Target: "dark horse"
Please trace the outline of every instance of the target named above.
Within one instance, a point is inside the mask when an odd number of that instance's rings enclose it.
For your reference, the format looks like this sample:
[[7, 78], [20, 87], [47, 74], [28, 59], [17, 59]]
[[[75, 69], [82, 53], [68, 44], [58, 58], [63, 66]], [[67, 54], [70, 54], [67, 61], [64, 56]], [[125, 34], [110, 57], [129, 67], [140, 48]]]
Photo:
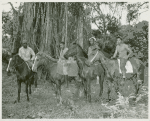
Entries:
[[93, 64], [90, 66], [87, 64], [86, 63], [88, 57], [87, 55], [79, 45], [75, 43], [73, 43], [69, 48], [65, 55], [64, 56], [67, 60], [70, 57], [74, 56], [76, 58], [78, 67], [79, 67], [79, 76], [82, 80], [84, 87], [84, 91], [86, 98], [90, 103], [91, 101], [91, 84], [92, 80], [96, 79], [97, 76], [99, 76], [100, 92], [99, 94], [100, 98], [103, 92], [103, 85], [105, 73], [103, 66], [99, 63]]
[[[97, 51], [93, 52], [93, 54], [97, 53], [97, 55], [94, 60], [94, 61], [98, 61], [103, 64], [104, 67], [107, 73], [107, 77], [108, 77], [114, 80], [120, 81], [122, 81], [118, 83], [120, 83], [123, 82], [121, 85], [123, 86], [124, 85], [123, 79], [120, 78], [119, 68], [119, 65], [117, 60], [112, 60], [108, 58], [100, 51]], [[128, 60], [131, 62], [133, 69], [133, 73], [128, 73], [126, 77], [126, 78], [131, 79], [132, 79], [135, 86], [135, 95], [137, 95], [140, 87], [143, 84], [144, 80], [144, 70], [145, 66], [143, 62], [140, 60], [134, 57], [133, 57]], [[118, 80], [119, 77], [120, 79]]]
[[36, 54], [35, 60], [33, 66], [33, 70], [36, 71], [37, 71], [38, 66], [40, 65], [44, 65], [44, 69], [47, 73], [48, 77], [47, 78], [48, 81], [50, 81], [50, 83], [54, 84], [55, 88], [56, 96], [58, 103], [59, 101], [58, 105], [61, 104], [62, 104], [61, 91], [61, 85], [65, 82], [64, 75], [61, 75], [57, 73], [57, 62], [58, 60], [46, 55], [45, 53], [40, 52]]
[[17, 54], [16, 55], [12, 54], [12, 56], [11, 54], [12, 58], [10, 58], [9, 63], [7, 68], [7, 72], [10, 71], [10, 72], [14, 72], [14, 68], [16, 73], [17, 78], [18, 90], [18, 96], [17, 100], [19, 103], [20, 99], [21, 85], [21, 84], [23, 81], [26, 85], [27, 101], [29, 101], [28, 90], [28, 85], [29, 87], [29, 94], [31, 94], [31, 84], [33, 84], [34, 82], [36, 88], [37, 86], [37, 82], [38, 81], [34, 80], [35, 74], [36, 76], [35, 72], [34, 72], [28, 68], [28, 67], [25, 61]]

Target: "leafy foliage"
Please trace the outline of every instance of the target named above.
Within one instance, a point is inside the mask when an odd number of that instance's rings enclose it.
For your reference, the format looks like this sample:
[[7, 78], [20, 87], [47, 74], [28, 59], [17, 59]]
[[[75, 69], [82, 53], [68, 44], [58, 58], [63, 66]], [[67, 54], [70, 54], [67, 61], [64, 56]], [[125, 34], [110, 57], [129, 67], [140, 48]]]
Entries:
[[11, 17], [10, 12], [4, 12], [3, 10], [2, 15], [2, 20], [3, 26], [2, 24], [3, 34], [7, 34], [12, 35], [13, 33], [13, 22]]
[[148, 6], [149, 2], [138, 2], [133, 4], [128, 4], [127, 7], [127, 13], [128, 11], [127, 16], [127, 21], [130, 25], [130, 23], [135, 21], [136, 23], [136, 19], [137, 20], [139, 15], [141, 14], [140, 10], [142, 9], [146, 9], [144, 10], [148, 11], [149, 5]]
[[143, 21], [141, 22], [140, 22], [134, 26], [129, 25], [127, 26], [126, 27], [124, 30], [120, 30], [120, 31], [123, 36], [124, 41], [131, 46], [135, 56], [142, 59], [143, 61], [147, 61], [148, 57], [148, 23], [147, 21]]

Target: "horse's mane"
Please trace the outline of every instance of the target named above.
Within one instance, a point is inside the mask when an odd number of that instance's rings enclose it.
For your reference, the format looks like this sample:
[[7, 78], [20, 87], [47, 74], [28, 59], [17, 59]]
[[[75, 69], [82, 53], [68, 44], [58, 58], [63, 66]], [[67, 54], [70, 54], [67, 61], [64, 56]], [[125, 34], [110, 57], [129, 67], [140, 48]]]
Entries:
[[14, 54], [16, 55], [12, 55], [18, 57], [19, 61], [24, 62], [24, 61], [18, 54]]
[[47, 58], [48, 59], [53, 62], [57, 62], [59, 60], [57, 59], [56, 59], [47, 54], [43, 52], [39, 52], [35, 55], [42, 55], [42, 56]]
[[86, 52], [84, 51], [80, 45], [76, 43], [76, 44], [82, 51], [85, 58], [88, 58], [88, 56]]

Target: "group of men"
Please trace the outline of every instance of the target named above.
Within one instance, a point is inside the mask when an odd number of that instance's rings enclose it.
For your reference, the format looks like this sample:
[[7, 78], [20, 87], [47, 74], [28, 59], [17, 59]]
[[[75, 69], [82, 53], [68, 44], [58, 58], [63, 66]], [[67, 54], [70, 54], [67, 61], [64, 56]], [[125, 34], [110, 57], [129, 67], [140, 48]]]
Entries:
[[[114, 57], [110, 57], [113, 58], [111, 59], [116, 58], [117, 54], [119, 54], [118, 58], [120, 59], [120, 67], [122, 71], [123, 77], [123, 78], [127, 78], [125, 76], [126, 71], [125, 66], [128, 59], [131, 56], [132, 52], [132, 51], [128, 45], [123, 43], [122, 39], [120, 38], [122, 37], [117, 37], [117, 44], [115, 52], [113, 56]], [[18, 53], [21, 58], [25, 61], [26, 61], [28, 66], [30, 67], [28, 68], [31, 68], [35, 57], [35, 53], [34, 52], [28, 45], [27, 40], [23, 40], [22, 42], [22, 46], [19, 50], [19, 53]], [[64, 55], [68, 50], [69, 49], [65, 47], [65, 43], [63, 42], [61, 42], [60, 45], [60, 50], [61, 48], [60, 55], [58, 63], [64, 63], [66, 61], [64, 57]], [[90, 47], [88, 49], [88, 56], [94, 51], [92, 50], [98, 49], [96, 50], [100, 49], [95, 38], [93, 37], [89, 39], [90, 45]], [[63, 75], [65, 75], [68, 73], [66, 72], [67, 73]]]

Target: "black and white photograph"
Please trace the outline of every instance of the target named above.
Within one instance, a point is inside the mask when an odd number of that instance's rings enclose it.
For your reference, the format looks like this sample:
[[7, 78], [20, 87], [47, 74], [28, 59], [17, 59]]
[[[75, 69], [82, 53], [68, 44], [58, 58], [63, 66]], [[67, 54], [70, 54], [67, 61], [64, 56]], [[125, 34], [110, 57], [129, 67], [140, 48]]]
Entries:
[[1, 1], [1, 24], [2, 28], [1, 35], [2, 39], [1, 42], [2, 46], [1, 53], [2, 57], [1, 66], [2, 70], [1, 89], [1, 107], [1, 119], [148, 119], [149, 117], [149, 94], [148, 71], [149, 66], [148, 62], [149, 32], [149, 20], [150, 16], [149, 9], [149, 1], [140, 1], [122, 1], [118, 2], [106, 1], [80, 1], [76, 2], [70, 1], [50, 1], [26, 2], [22, 1], [18, 2], [12, 1]]

